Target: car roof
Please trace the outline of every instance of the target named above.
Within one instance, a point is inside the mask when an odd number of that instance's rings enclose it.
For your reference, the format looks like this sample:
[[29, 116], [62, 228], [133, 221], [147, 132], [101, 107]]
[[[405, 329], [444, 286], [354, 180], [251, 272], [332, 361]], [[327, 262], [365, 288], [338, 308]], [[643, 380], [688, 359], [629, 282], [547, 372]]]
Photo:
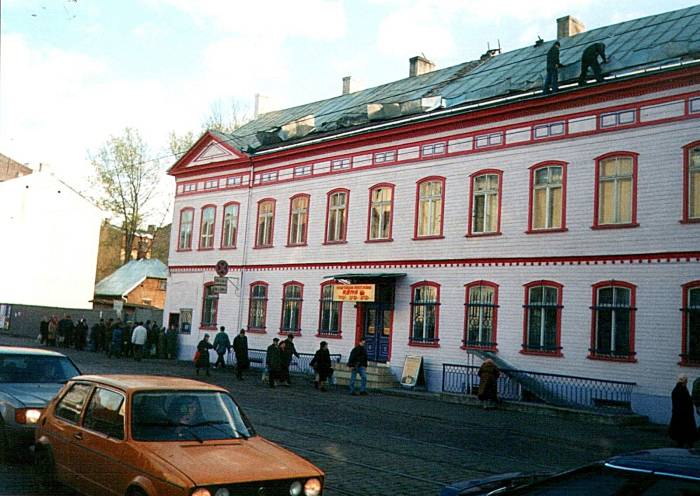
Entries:
[[218, 386], [186, 378], [168, 376], [146, 375], [106, 374], [104, 375], [84, 375], [73, 377], [71, 381], [86, 381], [99, 383], [117, 388], [129, 392], [134, 392], [142, 390], [191, 390], [214, 391], [222, 391], [226, 392], [226, 390]]
[[52, 356], [65, 357], [65, 355], [61, 353], [50, 350], [43, 349], [37, 348], [21, 347], [9, 346], [0, 346], [0, 355], [25, 355], [48, 356]]
[[619, 455], [606, 460], [605, 465], [610, 468], [658, 474], [700, 480], [700, 451], [676, 448], [662, 448], [635, 452]]

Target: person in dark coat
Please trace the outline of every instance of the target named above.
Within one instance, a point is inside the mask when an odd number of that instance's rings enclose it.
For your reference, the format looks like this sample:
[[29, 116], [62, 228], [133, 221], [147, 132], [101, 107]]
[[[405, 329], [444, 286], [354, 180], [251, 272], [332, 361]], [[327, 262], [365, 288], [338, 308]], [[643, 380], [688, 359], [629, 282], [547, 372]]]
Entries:
[[104, 338], [104, 350], [107, 355], [110, 356], [110, 352], [112, 344], [113, 333], [114, 325], [114, 320], [110, 317], [105, 325]]
[[328, 347], [328, 343], [325, 341], [321, 341], [319, 350], [317, 350], [309, 365], [315, 370], [316, 375], [314, 383], [316, 388], [323, 392], [327, 391], [325, 384], [328, 379], [333, 373], [332, 363]]
[[225, 357], [226, 353], [230, 351], [231, 347], [230, 339], [228, 335], [225, 331], [225, 326], [220, 326], [219, 332], [216, 335], [214, 340], [213, 347], [218, 356], [213, 368], [218, 368], [225, 369]]
[[544, 83], [543, 93], [547, 94], [558, 91], [558, 69], [565, 67], [560, 61], [559, 57], [560, 45], [559, 41], [555, 41], [553, 45], [547, 53], [546, 68], [546, 75]]
[[42, 320], [40, 324], [39, 335], [40, 333], [40, 343], [44, 345], [48, 345], [48, 341], [49, 319], [45, 316]]
[[485, 359], [478, 371], [478, 373], [480, 380], [478, 393], [478, 397], [483, 403], [483, 408], [494, 408], [498, 400], [497, 384], [497, 380], [500, 375], [500, 371], [494, 362], [490, 359]]
[[281, 375], [280, 380], [285, 386], [290, 386], [289, 368], [292, 360], [292, 356], [296, 356], [298, 358], [300, 356], [296, 350], [293, 342], [294, 336], [293, 334], [288, 334], [287, 338], [280, 344], [280, 348], [282, 361]]
[[74, 324], [69, 314], [64, 317], [64, 318], [59, 321], [58, 326], [58, 342], [59, 346], [66, 347], [71, 346], [73, 338], [74, 328]]
[[272, 344], [267, 348], [266, 355], [266, 365], [268, 373], [268, 381], [271, 388], [275, 388], [275, 382], [279, 379], [282, 368], [282, 358], [279, 343], [279, 338], [274, 337]]
[[672, 440], [674, 440], [679, 448], [692, 448], [698, 436], [695, 419], [695, 414], [691, 397], [687, 387], [688, 379], [686, 375], [680, 375], [676, 385], [672, 392], [672, 416], [668, 431]]
[[598, 57], [601, 56], [603, 64], [608, 62], [605, 53], [605, 43], [594, 43], [585, 48], [582, 54], [581, 65], [581, 72], [577, 83], [581, 86], [587, 84], [587, 77], [588, 69], [592, 68], [595, 78], [597, 82], [602, 82], [603, 78], [600, 65], [598, 61]]
[[198, 355], [195, 361], [196, 375], [200, 375], [199, 374], [200, 369], [204, 369], [206, 376], [210, 376], [210, 365], [209, 350], [213, 348], [213, 346], [209, 341], [210, 335], [207, 333], [205, 333], [203, 339], [198, 343], [197, 348]]
[[165, 328], [161, 327], [158, 331], [157, 343], [156, 348], [156, 354], [157, 358], [162, 359], [166, 357], [166, 339]]
[[177, 359], [178, 337], [178, 331], [175, 325], [171, 324], [168, 329], [166, 335], [166, 350], [168, 359]]
[[368, 358], [365, 346], [365, 339], [361, 338], [357, 346], [352, 349], [348, 361], [348, 367], [352, 369], [349, 385], [350, 394], [356, 397], [355, 384], [357, 374], [359, 374], [361, 379], [359, 395], [367, 395], [366, 388], [367, 377], [366, 374], [366, 369], [368, 365]]
[[693, 381], [691, 398], [693, 403], [695, 407], [696, 413], [700, 415], [700, 376]]
[[82, 317], [75, 326], [74, 335], [74, 345], [75, 349], [79, 350], [83, 350], [85, 347], [87, 336], [88, 330], [88, 326], [86, 320]]
[[108, 357], [116, 356], [117, 358], [121, 358], [123, 341], [124, 330], [123, 325], [121, 321], [117, 321], [112, 325], [111, 340], [108, 353]]
[[236, 372], [238, 379], [244, 379], [243, 372], [250, 367], [250, 363], [248, 355], [248, 344], [245, 329], [241, 329], [238, 335], [234, 338], [233, 347], [236, 359]]

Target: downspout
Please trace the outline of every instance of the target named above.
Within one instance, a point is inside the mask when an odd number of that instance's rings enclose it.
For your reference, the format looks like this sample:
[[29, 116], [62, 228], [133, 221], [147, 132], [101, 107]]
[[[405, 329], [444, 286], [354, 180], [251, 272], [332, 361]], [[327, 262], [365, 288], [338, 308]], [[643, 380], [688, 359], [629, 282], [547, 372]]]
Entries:
[[252, 188], [254, 177], [254, 170], [253, 157], [249, 155], [249, 163], [248, 192], [246, 204], [246, 217], [245, 221], [243, 243], [242, 247], [243, 253], [241, 264], [240, 278], [238, 320], [236, 330], [236, 335], [243, 326], [242, 322], [244, 297], [244, 281], [245, 269], [247, 265], [248, 244], [249, 222], [251, 215]]

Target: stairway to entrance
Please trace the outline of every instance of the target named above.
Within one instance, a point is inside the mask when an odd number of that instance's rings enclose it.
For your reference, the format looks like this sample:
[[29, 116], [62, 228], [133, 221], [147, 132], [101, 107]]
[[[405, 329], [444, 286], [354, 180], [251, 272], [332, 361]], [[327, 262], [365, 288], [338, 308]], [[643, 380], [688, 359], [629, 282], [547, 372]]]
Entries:
[[[390, 366], [379, 363], [370, 363], [366, 369], [367, 379], [367, 388], [375, 390], [380, 389], [399, 387], [399, 382], [392, 373]], [[345, 364], [334, 364], [336, 384], [342, 386], [348, 386], [350, 379], [351, 369]], [[356, 383], [359, 387], [359, 376]]]

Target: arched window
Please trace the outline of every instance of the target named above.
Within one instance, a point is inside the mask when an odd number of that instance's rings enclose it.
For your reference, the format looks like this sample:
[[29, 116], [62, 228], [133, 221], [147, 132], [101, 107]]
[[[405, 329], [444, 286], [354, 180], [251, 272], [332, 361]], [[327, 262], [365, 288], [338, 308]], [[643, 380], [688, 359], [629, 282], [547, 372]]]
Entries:
[[523, 344], [522, 353], [555, 356], [561, 356], [561, 333], [562, 285], [552, 281], [541, 280], [525, 284], [525, 288]]
[[700, 222], [700, 141], [684, 146], [684, 169], [683, 192], [683, 215], [682, 222]]
[[417, 182], [416, 199], [416, 208], [414, 226], [414, 239], [426, 239], [443, 237], [443, 225], [445, 182], [445, 177], [427, 177]]
[[327, 197], [326, 228], [326, 236], [325, 243], [329, 244], [334, 243], [342, 243], [346, 242], [349, 195], [349, 191], [344, 189], [338, 189], [328, 192]]
[[682, 290], [682, 306], [681, 311], [683, 312], [682, 329], [681, 364], [686, 365], [700, 366], [700, 279], [683, 285]]
[[498, 285], [487, 281], [476, 281], [466, 285], [465, 304], [465, 322], [463, 344], [464, 349], [484, 349], [496, 351], [498, 296]]
[[204, 284], [203, 290], [203, 299], [202, 308], [201, 327], [209, 329], [212, 328], [216, 328], [217, 321], [218, 299], [218, 293], [214, 292], [214, 282]]
[[502, 187], [502, 171], [489, 169], [476, 172], [470, 176], [471, 180], [470, 213], [468, 224], [468, 236], [491, 235], [500, 234], [501, 189]]
[[237, 247], [236, 246], [238, 230], [239, 208], [239, 203], [235, 202], [231, 202], [224, 205], [223, 212], [221, 243], [221, 248], [228, 249]]
[[528, 233], [560, 231], [566, 229], [566, 162], [546, 162], [534, 165], [530, 169], [530, 204], [528, 220]]
[[605, 228], [634, 227], [638, 226], [636, 214], [637, 178], [637, 160], [638, 154], [630, 152], [612, 152], [596, 158], [595, 178], [596, 182], [596, 191], [594, 205], [594, 221], [593, 228]]
[[391, 241], [392, 231], [393, 209], [393, 202], [394, 184], [378, 184], [371, 187], [369, 191], [369, 204], [367, 241]]
[[592, 326], [591, 345], [589, 358], [622, 361], [635, 361], [634, 341], [635, 329], [635, 313], [636, 285], [619, 281], [604, 281], [593, 285]]
[[263, 199], [258, 202], [258, 211], [256, 229], [255, 248], [267, 248], [273, 246], [274, 222], [275, 214], [275, 199]]
[[214, 241], [216, 207], [213, 205], [206, 205], [201, 209], [200, 232], [199, 249], [204, 250], [213, 249]]
[[328, 337], [341, 337], [342, 306], [342, 302], [338, 301], [334, 301], [333, 297], [335, 281], [328, 281], [321, 284], [320, 299], [319, 326], [318, 335]]
[[302, 246], [307, 244], [308, 213], [309, 211], [309, 195], [305, 194], [299, 194], [290, 198], [290, 206], [288, 230], [288, 246]]
[[283, 284], [282, 316], [281, 317], [280, 334], [286, 334], [291, 333], [300, 334], [301, 330], [301, 323], [303, 296], [303, 284], [294, 281]]
[[432, 282], [425, 281], [411, 285], [411, 328], [409, 336], [409, 344], [419, 346], [437, 346], [439, 341], [438, 335], [439, 327], [439, 309], [440, 285]]
[[194, 208], [183, 208], [180, 212], [180, 218], [178, 242], [178, 250], [190, 250], [192, 242], [192, 235], [194, 215]]
[[252, 332], [265, 332], [266, 326], [266, 312], [268, 296], [268, 284], [264, 282], [258, 281], [250, 284], [249, 310], [248, 321], [248, 330]]

